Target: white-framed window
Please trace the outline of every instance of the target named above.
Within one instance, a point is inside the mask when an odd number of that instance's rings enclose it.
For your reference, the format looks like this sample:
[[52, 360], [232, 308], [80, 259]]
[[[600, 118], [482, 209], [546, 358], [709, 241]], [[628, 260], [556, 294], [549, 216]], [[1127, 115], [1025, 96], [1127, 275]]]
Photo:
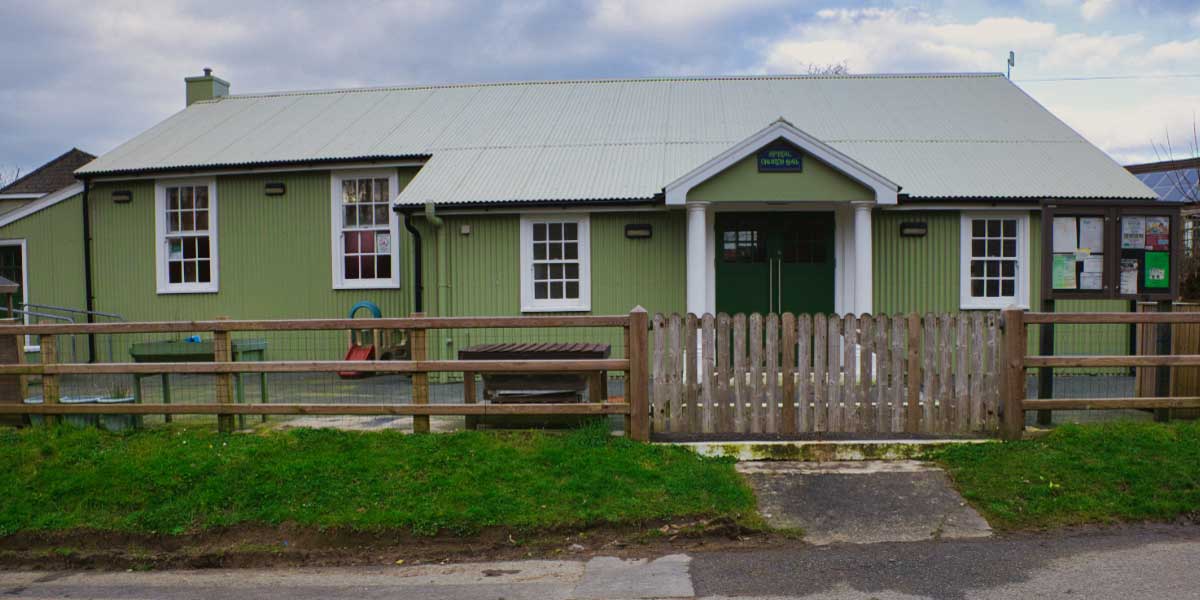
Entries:
[[183, 293], [206, 293], [217, 292], [219, 288], [217, 225], [217, 199], [215, 179], [157, 180], [155, 187], [157, 290], [160, 294]]
[[961, 288], [960, 309], [1001, 309], [1013, 306], [1027, 308], [1030, 270], [1028, 263], [1028, 212], [992, 213], [964, 211], [961, 217], [961, 261], [960, 276]]
[[586, 214], [522, 215], [521, 222], [521, 303], [523, 312], [568, 311], [587, 311], [591, 310], [589, 218]]
[[400, 284], [399, 235], [399, 219], [392, 209], [392, 201], [398, 190], [398, 179], [395, 170], [378, 170], [374, 171], [345, 171], [332, 173], [331, 199], [333, 274], [333, 288], [340, 289], [395, 288]]

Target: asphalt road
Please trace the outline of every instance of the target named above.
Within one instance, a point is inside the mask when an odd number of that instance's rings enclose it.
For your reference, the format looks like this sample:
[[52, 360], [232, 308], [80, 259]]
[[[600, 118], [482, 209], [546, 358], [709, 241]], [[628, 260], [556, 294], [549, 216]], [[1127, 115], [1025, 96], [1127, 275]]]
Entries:
[[265, 598], [294, 600], [399, 598], [459, 600], [609, 598], [804, 598], [882, 600], [921, 598], [980, 599], [1006, 598], [1137, 599], [1200, 599], [1200, 526], [1166, 525], [966, 540], [817, 546], [798, 544], [781, 548], [674, 555], [633, 561], [606, 557], [579, 560], [321, 569], [270, 569], [142, 572], [0, 572], [0, 598], [183, 599]]

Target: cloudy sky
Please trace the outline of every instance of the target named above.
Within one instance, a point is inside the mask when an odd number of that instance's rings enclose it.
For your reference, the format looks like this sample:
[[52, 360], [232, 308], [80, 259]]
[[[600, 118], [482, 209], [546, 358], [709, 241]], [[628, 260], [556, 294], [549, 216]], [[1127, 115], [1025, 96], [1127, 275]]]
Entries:
[[1200, 100], [1200, 3], [1196, 0], [940, 0], [846, 4], [835, 1], [719, 0], [474, 1], [416, 0], [405, 2], [272, 2], [256, 0], [153, 0], [144, 2], [44, 0], [0, 0], [0, 165], [28, 170], [74, 146], [99, 155], [183, 108], [183, 78], [209, 66], [232, 83], [234, 93], [396, 84], [671, 75], [797, 73], [814, 64], [845, 62], [852, 72], [1002, 71], [1009, 49], [1017, 52], [1013, 80], [1089, 139], [1123, 162], [1157, 160], [1156, 146], [1172, 140], [1177, 158], [1187, 153]]

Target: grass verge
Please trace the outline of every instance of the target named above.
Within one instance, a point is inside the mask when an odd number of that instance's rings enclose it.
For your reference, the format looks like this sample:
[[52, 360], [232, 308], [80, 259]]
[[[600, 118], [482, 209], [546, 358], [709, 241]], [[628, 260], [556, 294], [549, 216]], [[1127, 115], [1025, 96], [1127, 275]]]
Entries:
[[299, 430], [223, 436], [207, 428], [168, 428], [121, 435], [86, 429], [37, 427], [0, 434], [0, 537], [20, 532], [87, 530], [111, 532], [183, 534], [204, 532], [241, 524], [282, 525], [362, 531], [406, 530], [418, 535], [470, 535], [492, 527], [531, 532], [595, 526], [634, 525], [663, 519], [728, 517], [738, 520], [755, 518], [754, 494], [734, 471], [733, 461], [700, 457], [686, 449], [642, 444], [610, 436], [604, 428], [592, 427], [565, 434], [530, 432], [467, 432], [431, 435], [406, 435], [396, 432], [345, 432], [329, 430]]
[[1061, 426], [1042, 438], [1005, 443], [956, 445], [934, 451], [931, 456], [948, 470], [965, 498], [981, 511], [992, 525], [1004, 529], [1038, 528], [1135, 520], [1168, 520], [1183, 516], [1196, 516], [1200, 510], [1200, 422], [1164, 424], [1122, 422], [1101, 425]]

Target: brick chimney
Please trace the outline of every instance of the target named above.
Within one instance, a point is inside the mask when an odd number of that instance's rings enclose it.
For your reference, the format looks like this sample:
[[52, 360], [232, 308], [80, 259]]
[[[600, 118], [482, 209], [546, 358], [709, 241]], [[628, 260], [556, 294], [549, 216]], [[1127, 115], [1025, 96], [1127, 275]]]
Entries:
[[185, 77], [186, 107], [196, 102], [215, 99], [229, 95], [230, 83], [213, 75], [211, 68], [204, 68], [201, 76]]

